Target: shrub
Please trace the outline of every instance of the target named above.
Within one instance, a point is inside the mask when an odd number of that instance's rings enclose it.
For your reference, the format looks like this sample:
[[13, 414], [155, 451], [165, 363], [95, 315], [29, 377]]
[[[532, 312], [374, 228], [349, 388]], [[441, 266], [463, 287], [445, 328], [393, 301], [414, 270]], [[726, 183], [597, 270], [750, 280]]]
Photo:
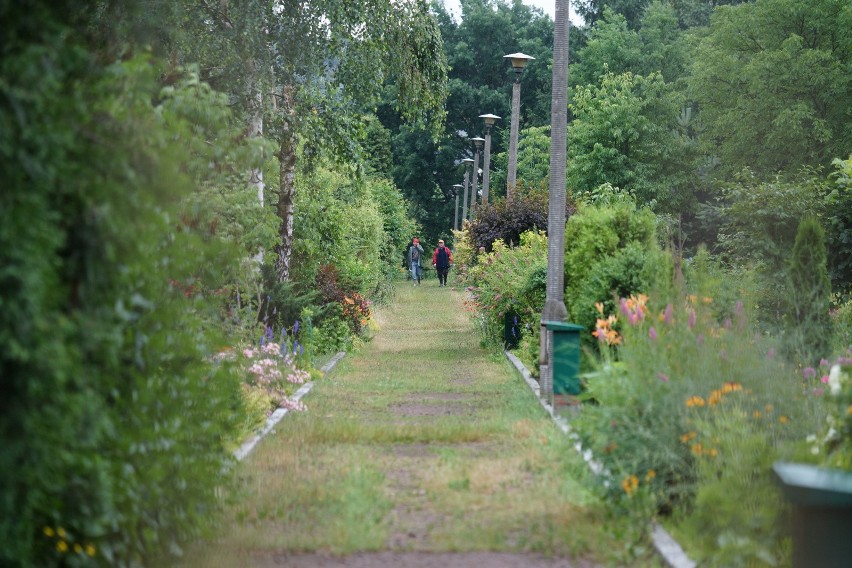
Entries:
[[809, 365], [828, 355], [831, 341], [829, 314], [829, 302], [831, 291], [826, 262], [826, 254], [824, 232], [818, 220], [813, 217], [806, 217], [799, 224], [789, 269], [790, 292], [789, 307], [789, 317], [791, 326], [786, 337], [788, 348], [802, 361]]
[[[574, 423], [584, 441], [617, 481], [633, 475], [655, 495], [657, 510], [666, 513], [677, 510], [682, 517], [698, 511], [695, 521], [706, 543], [719, 537], [721, 528], [741, 522], [739, 498], [749, 487], [739, 484], [727, 493], [720, 491], [718, 473], [704, 462], [719, 462], [726, 479], [745, 479], [767, 479], [766, 463], [790, 454], [793, 442], [812, 430], [819, 417], [819, 381], [810, 375], [805, 380], [776, 355], [773, 345], [754, 333], [750, 323], [749, 297], [731, 302], [728, 290], [742, 285], [718, 280], [719, 271], [704, 251], [688, 266], [685, 291], [665, 293], [675, 288], [662, 286], [647, 298], [637, 295], [621, 301], [615, 317], [622, 322], [620, 340], [603, 351], [617, 356], [617, 362], [605, 357], [599, 373], [589, 378], [587, 396], [598, 404], [586, 405]], [[738, 535], [750, 541], [751, 550], [777, 549], [773, 512], [778, 498], [772, 491], [753, 491], [748, 504], [763, 513], [756, 516], [763, 524]], [[710, 523], [695, 506], [695, 495], [723, 500], [712, 509], [719, 518]], [[742, 457], [743, 441], [760, 452]], [[606, 491], [611, 495], [625, 492], [613, 483]], [[655, 471], [653, 479], [642, 482], [647, 471]]]
[[[475, 248], [484, 247], [487, 252], [491, 252], [494, 241], [502, 241], [508, 246], [513, 246], [519, 243], [521, 234], [529, 230], [548, 231], [548, 191], [527, 189], [518, 191], [509, 199], [498, 199], [493, 204], [479, 207], [475, 218], [468, 227], [472, 244]], [[566, 200], [566, 219], [574, 213], [575, 208], [571, 200]]]
[[477, 265], [470, 269], [466, 281], [471, 292], [470, 309], [475, 312], [484, 341], [488, 343], [503, 345], [504, 319], [507, 315], [518, 320], [517, 326], [522, 336], [528, 334], [538, 327], [546, 289], [546, 262], [547, 240], [543, 233], [529, 231], [520, 236], [520, 245], [509, 249], [501, 240], [494, 243], [493, 252], [484, 254]]

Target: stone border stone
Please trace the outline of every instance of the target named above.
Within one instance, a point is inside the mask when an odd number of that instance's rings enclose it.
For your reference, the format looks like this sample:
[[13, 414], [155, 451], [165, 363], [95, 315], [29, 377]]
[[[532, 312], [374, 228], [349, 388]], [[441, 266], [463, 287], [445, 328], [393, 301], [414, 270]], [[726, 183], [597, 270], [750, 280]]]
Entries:
[[[576, 450], [583, 458], [593, 473], [604, 478], [603, 483], [608, 487], [611, 481], [611, 474], [594, 457], [590, 449], [583, 447], [578, 434], [573, 431], [565, 418], [554, 413], [553, 407], [540, 397], [540, 385], [532, 377], [529, 371], [517, 357], [508, 351], [503, 351], [506, 357], [520, 373], [544, 409], [556, 424], [568, 437], [573, 443]], [[659, 524], [655, 522], [652, 525], [652, 542], [657, 551], [670, 568], [693, 568], [697, 566], [696, 562], [690, 559], [677, 541]]]
[[[290, 409], [278, 408], [268, 417], [264, 425], [257, 433], [242, 444], [233, 454], [238, 461], [242, 461], [266, 435], [270, 433], [273, 429], [288, 413]], [[346, 352], [337, 352], [320, 370], [325, 374], [331, 371], [336, 365], [346, 354]], [[292, 400], [299, 401], [313, 389], [314, 382], [307, 382], [292, 396]]]

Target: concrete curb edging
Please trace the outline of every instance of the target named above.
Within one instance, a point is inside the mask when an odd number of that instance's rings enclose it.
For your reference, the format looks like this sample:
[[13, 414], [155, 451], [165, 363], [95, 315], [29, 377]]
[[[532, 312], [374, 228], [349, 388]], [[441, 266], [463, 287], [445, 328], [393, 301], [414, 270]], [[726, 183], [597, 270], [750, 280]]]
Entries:
[[[278, 408], [268, 417], [263, 427], [253, 436], [242, 444], [233, 454], [238, 461], [242, 461], [266, 435], [270, 433], [277, 423], [289, 413], [289, 409]], [[346, 354], [346, 352], [337, 352], [320, 370], [325, 374], [331, 371], [336, 365]], [[314, 382], [307, 382], [292, 396], [292, 400], [299, 401], [313, 389]]]
[[[503, 351], [506, 357], [520, 373], [544, 409], [556, 424], [569, 438], [573, 443], [576, 450], [584, 459], [592, 472], [596, 475], [604, 477], [604, 485], [609, 487], [610, 475], [594, 457], [590, 449], [583, 448], [578, 434], [571, 429], [566, 419], [555, 414], [552, 407], [540, 397], [540, 386], [532, 377], [529, 371], [517, 357], [508, 351]], [[666, 563], [672, 568], [695, 568], [697, 565], [695, 561], [691, 560], [676, 540], [658, 523], [653, 522], [651, 536], [654, 547]]]

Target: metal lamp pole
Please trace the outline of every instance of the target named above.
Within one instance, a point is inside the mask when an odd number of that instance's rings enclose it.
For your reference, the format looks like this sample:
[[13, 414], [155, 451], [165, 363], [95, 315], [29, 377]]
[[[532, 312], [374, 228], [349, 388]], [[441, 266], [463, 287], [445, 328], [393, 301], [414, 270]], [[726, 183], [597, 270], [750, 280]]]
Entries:
[[471, 203], [470, 208], [472, 218], [475, 214], [477, 205], [478, 187], [478, 179], [479, 155], [485, 141], [486, 140], [480, 137], [476, 137], [471, 139], [475, 146], [473, 174], [473, 181], [471, 197]]
[[464, 184], [463, 207], [462, 220], [468, 219], [468, 196], [470, 180], [470, 167], [474, 160], [470, 158], [465, 158], [461, 161], [463, 161], [465, 165], [465, 173], [463, 182]]
[[491, 131], [494, 124], [501, 117], [491, 114], [484, 114], [479, 116], [485, 121], [485, 140], [484, 147], [483, 170], [482, 203], [488, 205], [489, 197], [490, 165]]
[[453, 185], [455, 200], [454, 230], [457, 231], [459, 230], [459, 195], [460, 191], [464, 186], [461, 184], [455, 184]]
[[535, 58], [519, 52], [503, 56], [510, 59], [515, 75], [515, 79], [513, 84], [512, 107], [509, 150], [509, 160], [507, 172], [507, 198], [511, 197], [516, 184], [517, 157], [518, 135], [518, 125], [520, 108], [520, 78], [523, 70], [529, 60], [534, 60]]

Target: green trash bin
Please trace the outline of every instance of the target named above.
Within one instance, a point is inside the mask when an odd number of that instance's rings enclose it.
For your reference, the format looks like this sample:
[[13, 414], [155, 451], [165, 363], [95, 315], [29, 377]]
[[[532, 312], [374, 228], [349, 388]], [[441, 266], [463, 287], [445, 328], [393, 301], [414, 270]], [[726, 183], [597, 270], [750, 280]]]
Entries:
[[773, 472], [785, 496], [792, 506], [793, 568], [811, 567], [828, 568], [848, 567], [852, 561], [852, 472], [820, 467], [808, 464], [776, 462], [773, 466]]
[[579, 325], [555, 321], [545, 321], [546, 328], [553, 333], [553, 359], [552, 363], [553, 375], [553, 387], [554, 395], [577, 395], [581, 393], [580, 377], [580, 334], [585, 328]]

